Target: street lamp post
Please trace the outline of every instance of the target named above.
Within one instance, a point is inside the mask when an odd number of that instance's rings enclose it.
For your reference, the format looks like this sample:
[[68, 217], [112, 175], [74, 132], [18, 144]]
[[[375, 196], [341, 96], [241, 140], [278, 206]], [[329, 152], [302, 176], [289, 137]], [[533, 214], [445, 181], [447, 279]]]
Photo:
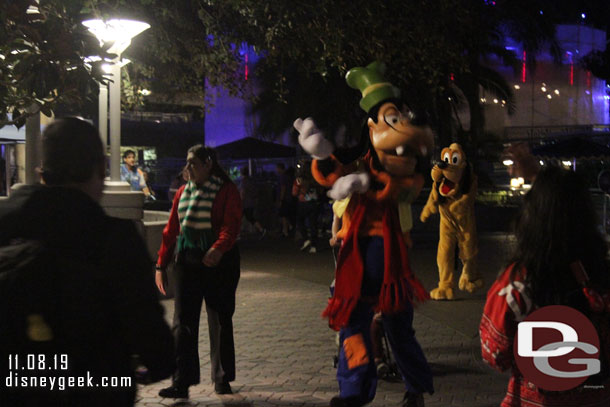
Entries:
[[106, 155], [108, 139], [107, 141], [108, 131], [108, 89], [106, 84], [101, 83], [99, 86], [99, 96], [98, 115], [99, 121], [98, 125], [103, 147], [104, 154]]
[[[112, 80], [109, 86], [108, 94], [100, 86], [100, 100], [99, 113], [100, 129], [104, 144], [106, 144], [107, 112], [109, 110], [110, 125], [110, 181], [115, 182], [120, 182], [120, 169], [121, 157], [120, 152], [121, 138], [120, 119], [121, 113], [120, 109], [121, 87], [121, 54], [131, 43], [131, 39], [150, 27], [150, 25], [144, 22], [124, 19], [113, 19], [105, 21], [98, 19], [93, 19], [82, 22], [98, 39], [103, 44], [112, 44], [106, 52], [117, 55], [110, 65]], [[109, 96], [109, 108], [107, 109], [104, 100]]]

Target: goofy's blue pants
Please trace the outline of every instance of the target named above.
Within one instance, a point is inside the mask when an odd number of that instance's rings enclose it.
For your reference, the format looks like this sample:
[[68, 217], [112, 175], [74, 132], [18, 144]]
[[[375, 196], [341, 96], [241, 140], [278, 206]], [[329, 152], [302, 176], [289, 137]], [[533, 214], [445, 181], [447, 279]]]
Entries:
[[[377, 380], [370, 333], [371, 322], [374, 314], [372, 302], [360, 301], [351, 314], [349, 324], [340, 331], [340, 348], [337, 375], [341, 398], [358, 396], [368, 401], [373, 401], [376, 390]], [[413, 307], [409, 303], [404, 311], [390, 315], [383, 315], [383, 326], [399, 370], [402, 376], [407, 391], [414, 393], [434, 393], [432, 373], [421, 348], [415, 337], [415, 332], [412, 326], [413, 318]], [[359, 238], [360, 253], [363, 257], [364, 272], [361, 293], [362, 298], [378, 296], [384, 278], [384, 256], [383, 239], [379, 237]]]

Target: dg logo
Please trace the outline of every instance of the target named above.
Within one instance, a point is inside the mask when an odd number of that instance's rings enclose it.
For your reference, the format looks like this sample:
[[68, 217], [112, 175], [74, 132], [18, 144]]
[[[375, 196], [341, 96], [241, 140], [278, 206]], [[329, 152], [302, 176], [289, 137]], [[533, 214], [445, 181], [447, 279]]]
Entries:
[[554, 305], [541, 308], [531, 313], [524, 321], [519, 323], [514, 345], [514, 355], [516, 363], [523, 377], [542, 389], [552, 391], [562, 391], [572, 389], [580, 385], [590, 376], [600, 372], [600, 350], [599, 338], [594, 326], [586, 316], [575, 309], [565, 306]]

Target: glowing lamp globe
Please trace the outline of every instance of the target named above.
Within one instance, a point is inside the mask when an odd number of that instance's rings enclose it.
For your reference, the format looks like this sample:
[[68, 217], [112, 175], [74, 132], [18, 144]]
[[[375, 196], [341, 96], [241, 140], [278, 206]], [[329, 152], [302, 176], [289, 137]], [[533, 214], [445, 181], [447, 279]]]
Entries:
[[120, 55], [131, 43], [131, 39], [151, 27], [148, 23], [133, 20], [123, 19], [112, 19], [105, 21], [99, 19], [83, 20], [83, 24], [97, 37], [101, 44], [110, 43], [114, 44], [108, 50], [109, 53]]

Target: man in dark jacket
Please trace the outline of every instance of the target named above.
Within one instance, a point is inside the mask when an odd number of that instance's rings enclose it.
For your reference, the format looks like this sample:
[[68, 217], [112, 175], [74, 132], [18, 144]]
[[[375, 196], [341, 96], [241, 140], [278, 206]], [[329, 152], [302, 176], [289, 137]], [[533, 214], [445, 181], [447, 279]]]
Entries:
[[[0, 360], [0, 405], [15, 406], [131, 406], [135, 403], [136, 385], [134, 374], [135, 360], [147, 368], [149, 381], [158, 381], [171, 375], [175, 367], [172, 354], [173, 340], [154, 289], [151, 259], [133, 223], [107, 216], [98, 203], [102, 195], [105, 173], [105, 158], [98, 131], [87, 122], [76, 118], [55, 119], [43, 132], [43, 165], [41, 174], [44, 185], [27, 185], [13, 192], [8, 200], [0, 201], [0, 246], [6, 246], [18, 239], [41, 242], [56, 262], [40, 279], [51, 283], [36, 290], [51, 291], [52, 311], [26, 318], [24, 332], [0, 332], [0, 335], [22, 335], [27, 338], [17, 351], [25, 354], [19, 355], [10, 349], [2, 349], [2, 353], [11, 352], [10, 358]], [[29, 376], [38, 376], [38, 381], [34, 387]], [[29, 364], [30, 354], [34, 354], [35, 364]], [[43, 387], [40, 376], [48, 376]], [[45, 354], [38, 354], [38, 349], [45, 349]]]

